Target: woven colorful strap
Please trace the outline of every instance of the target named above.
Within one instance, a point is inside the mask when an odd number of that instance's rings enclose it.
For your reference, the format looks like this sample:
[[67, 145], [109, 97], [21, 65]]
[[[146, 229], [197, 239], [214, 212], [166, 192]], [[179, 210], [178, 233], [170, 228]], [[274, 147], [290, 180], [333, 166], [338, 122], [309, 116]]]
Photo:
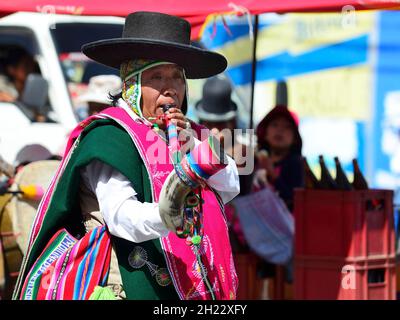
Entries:
[[21, 295], [21, 299], [26, 300], [88, 300], [91, 295], [94, 291], [96, 286], [101, 286], [105, 285], [108, 275], [111, 255], [111, 246], [109, 233], [104, 226], [94, 229], [85, 235], [82, 239], [78, 240], [73, 237], [64, 229], [57, 232], [49, 242], [30, 271], [25, 281]]

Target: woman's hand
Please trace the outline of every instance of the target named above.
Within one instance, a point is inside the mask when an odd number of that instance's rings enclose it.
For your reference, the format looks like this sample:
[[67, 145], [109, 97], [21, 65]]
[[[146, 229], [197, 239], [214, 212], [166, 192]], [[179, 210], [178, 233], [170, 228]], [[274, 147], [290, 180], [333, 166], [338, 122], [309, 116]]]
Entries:
[[256, 155], [258, 163], [259, 168], [265, 170], [267, 176], [269, 181], [272, 182], [276, 180], [277, 176], [275, 172], [273, 160], [268, 156], [268, 153], [264, 150], [260, 150]]
[[170, 108], [167, 113], [167, 118], [173, 123], [177, 126], [177, 129], [179, 133], [181, 130], [190, 129], [190, 123], [182, 112], [179, 108]]
[[268, 184], [267, 171], [264, 169], [259, 169], [254, 172], [253, 181], [253, 186], [257, 189], [261, 189], [267, 186], [268, 186]]
[[166, 121], [165, 116], [171, 122], [176, 125], [178, 133], [178, 139], [181, 145], [181, 152], [184, 154], [190, 150], [192, 150], [195, 144], [194, 140], [193, 131], [190, 124], [189, 120], [185, 116], [179, 108], [171, 107], [164, 115], [165, 117], [157, 119], [155, 123], [156, 123], [161, 130], [166, 131]]
[[[168, 109], [169, 110], [165, 113], [165, 117], [169, 120], [176, 125], [178, 133], [182, 130], [189, 129], [190, 129], [190, 123], [180, 109], [175, 107]], [[166, 130], [166, 126], [165, 121], [162, 117], [161, 119], [157, 119], [156, 122], [160, 129], [165, 130]]]

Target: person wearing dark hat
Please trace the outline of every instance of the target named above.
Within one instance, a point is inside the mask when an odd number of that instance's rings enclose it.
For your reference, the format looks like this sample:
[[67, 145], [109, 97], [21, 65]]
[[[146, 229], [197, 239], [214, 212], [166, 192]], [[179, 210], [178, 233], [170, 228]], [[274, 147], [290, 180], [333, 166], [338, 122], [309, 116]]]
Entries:
[[[247, 161], [254, 159], [253, 156], [248, 158], [248, 152], [253, 152], [252, 148], [245, 145], [243, 139], [239, 140], [242, 135], [234, 134], [234, 129], [237, 129], [238, 112], [236, 103], [231, 99], [232, 89], [229, 79], [218, 77], [212, 77], [206, 81], [203, 87], [202, 99], [198, 101], [195, 105], [196, 114], [200, 123], [204, 125], [217, 134], [224, 135], [224, 142], [230, 142], [225, 145], [228, 154], [232, 155], [239, 169], [247, 166], [243, 159]], [[246, 260], [246, 268], [240, 268], [240, 262], [237, 271], [239, 279], [248, 279], [249, 272], [257, 262], [246, 241], [239, 218], [234, 207], [230, 202], [225, 205], [225, 213], [228, 221], [230, 240], [235, 260], [238, 261]], [[253, 176], [252, 174], [242, 175], [240, 177], [240, 193], [238, 197], [251, 193]], [[246, 286], [242, 286], [242, 291], [239, 287], [238, 295], [240, 299], [246, 299], [256, 297], [246, 291]]]
[[211, 129], [215, 128], [219, 130], [228, 129], [232, 130], [236, 128], [237, 106], [235, 102], [231, 100], [231, 96], [232, 88], [230, 83], [226, 78], [212, 77], [206, 81], [203, 87], [202, 99], [197, 102], [195, 106], [196, 113], [200, 123]]
[[[245, 137], [233, 131], [237, 128], [238, 114], [238, 109], [236, 103], [231, 99], [232, 89], [230, 81], [225, 78], [216, 76], [206, 80], [203, 86], [202, 98], [195, 104], [195, 111], [200, 123], [210, 129], [213, 133], [221, 135], [222, 134], [227, 153], [235, 159], [238, 167], [244, 167], [247, 165], [244, 161], [246, 150]], [[241, 188], [241, 193], [242, 193], [248, 188]], [[244, 176], [240, 176], [241, 180]]]
[[[138, 12], [127, 15], [122, 38], [96, 41], [83, 46], [82, 51], [90, 58], [105, 65], [119, 69], [123, 83], [121, 93], [114, 96], [114, 106], [84, 120], [72, 132], [59, 170], [48, 190], [36, 217], [32, 231], [27, 256], [22, 267], [13, 299], [235, 299], [238, 285], [222, 205], [239, 193], [238, 174], [234, 161], [228, 157], [217, 173], [208, 176], [203, 170], [212, 168], [193, 165], [196, 169], [190, 179], [182, 173], [176, 153], [172, 153], [176, 137], [171, 130], [176, 127], [179, 133], [193, 132], [202, 136], [209, 137], [199, 132], [206, 129], [185, 117], [188, 102], [186, 78], [195, 79], [213, 76], [224, 71], [228, 63], [222, 55], [192, 46], [190, 42], [190, 25], [185, 19], [154, 12]], [[191, 197], [181, 193], [188, 188], [184, 183], [199, 178], [201, 189], [197, 183]], [[205, 144], [193, 137], [196, 146]]]
[[[232, 87], [229, 79], [216, 76], [206, 80], [203, 86], [202, 97], [195, 105], [195, 111], [200, 123], [210, 129], [213, 133], [223, 135], [227, 151], [236, 161], [238, 167], [246, 165], [242, 163], [243, 155], [246, 151], [246, 146], [236, 140], [237, 136], [234, 135], [234, 131], [237, 127], [237, 121], [238, 109], [236, 103], [231, 99], [232, 91]], [[231, 213], [233, 212], [228, 204], [225, 209], [230, 226], [231, 241], [235, 252], [241, 252], [247, 250], [243, 236], [240, 231], [239, 220]], [[250, 191], [251, 185], [251, 175], [240, 175], [240, 184], [241, 194], [245, 194]]]

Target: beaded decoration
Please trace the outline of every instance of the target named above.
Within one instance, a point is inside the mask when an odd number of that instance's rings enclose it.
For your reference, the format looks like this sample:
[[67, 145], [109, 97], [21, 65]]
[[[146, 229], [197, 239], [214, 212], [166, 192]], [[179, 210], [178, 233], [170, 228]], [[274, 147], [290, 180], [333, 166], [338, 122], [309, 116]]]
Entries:
[[201, 195], [201, 191], [205, 186], [208, 178], [222, 169], [228, 164], [222, 162], [218, 156], [216, 138], [212, 136], [202, 142], [191, 151], [183, 156], [181, 152], [180, 147], [177, 128], [175, 124], [169, 120], [166, 114], [170, 108], [175, 106], [170, 104], [163, 106], [164, 115], [151, 119], [155, 122], [152, 127], [157, 133], [160, 129], [155, 123], [158, 119], [163, 119], [166, 124], [167, 132], [167, 139], [172, 157], [175, 172], [183, 183], [190, 187], [191, 191], [186, 196], [184, 201], [183, 222], [181, 228], [177, 228], [176, 233], [178, 237], [186, 240], [187, 245], [191, 246], [196, 256], [197, 265], [203, 281], [211, 295], [213, 300], [215, 299], [212, 286], [207, 276], [207, 271], [202, 261], [201, 252], [204, 233], [203, 212], [203, 207], [204, 201]]
[[[203, 236], [203, 211], [202, 206], [204, 201], [201, 196], [201, 190], [205, 185], [208, 178], [225, 167], [227, 165], [222, 163], [218, 157], [215, 149], [214, 138], [211, 136], [196, 147], [190, 152], [183, 156], [181, 153], [176, 125], [164, 117], [166, 124], [168, 141], [172, 155], [173, 163], [176, 173], [181, 180], [193, 190], [186, 196], [184, 203], [183, 226], [177, 230], [177, 236], [186, 239], [187, 245], [194, 245], [200, 247]], [[164, 113], [167, 113], [169, 108], [174, 107], [174, 105], [163, 105]]]

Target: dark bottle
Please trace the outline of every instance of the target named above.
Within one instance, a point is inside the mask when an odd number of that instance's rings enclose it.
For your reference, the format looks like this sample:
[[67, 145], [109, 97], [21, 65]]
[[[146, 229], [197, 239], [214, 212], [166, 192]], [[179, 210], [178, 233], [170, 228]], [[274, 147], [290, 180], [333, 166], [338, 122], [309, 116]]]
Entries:
[[337, 189], [337, 186], [335, 181], [332, 177], [329, 171], [326, 166], [324, 159], [325, 158], [321, 155], [319, 156], [319, 160], [321, 171], [321, 178], [319, 182], [320, 188], [321, 189], [329, 189], [327, 190]]
[[314, 174], [309, 165], [305, 156], [301, 159], [303, 160], [303, 165], [305, 184], [305, 188], [308, 189], [319, 189], [319, 181]]
[[353, 167], [354, 177], [353, 182], [352, 184], [354, 189], [359, 190], [365, 190], [369, 189], [368, 184], [361, 171], [359, 167], [357, 159], [353, 159]]
[[342, 168], [341, 164], [338, 157], [334, 157], [334, 159], [336, 167], [336, 176], [335, 180], [337, 187], [337, 189], [344, 190], [352, 190], [353, 188], [346, 175]]

